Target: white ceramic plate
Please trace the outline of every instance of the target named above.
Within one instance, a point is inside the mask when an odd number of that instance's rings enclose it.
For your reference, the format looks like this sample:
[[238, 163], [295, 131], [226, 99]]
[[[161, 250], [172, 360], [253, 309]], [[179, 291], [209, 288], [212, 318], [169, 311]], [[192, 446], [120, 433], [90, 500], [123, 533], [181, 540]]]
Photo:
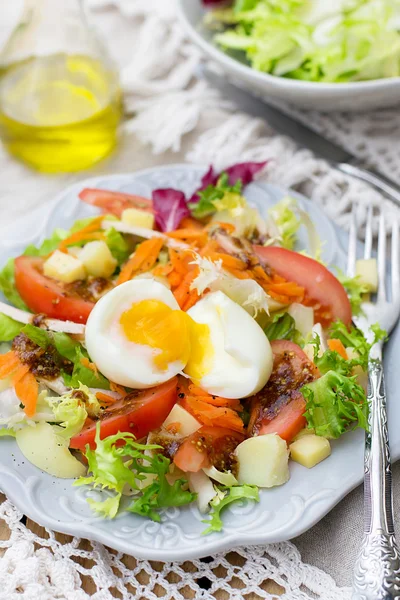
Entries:
[[[194, 558], [246, 544], [262, 544], [290, 539], [302, 533], [318, 521], [342, 498], [363, 479], [363, 431], [349, 432], [333, 445], [332, 456], [310, 471], [295, 463], [291, 463], [291, 480], [285, 485], [276, 489], [262, 491], [260, 504], [245, 502], [236, 504], [226, 511], [224, 518], [225, 527], [222, 533], [203, 536], [204, 525], [200, 514], [195, 506], [165, 510], [160, 524], [129, 513], [119, 515], [113, 522], [94, 516], [86, 502], [88, 495], [97, 498], [101, 493], [72, 487], [72, 481], [56, 479], [42, 472], [24, 459], [13, 438], [0, 439], [0, 487], [23, 512], [39, 524], [60, 532], [96, 540], [116, 549], [141, 558], [167, 561]], [[52, 232], [55, 227], [67, 227], [76, 219], [95, 213], [95, 209], [79, 201], [77, 194], [83, 187], [99, 187], [150, 196], [151, 190], [160, 187], [173, 187], [191, 194], [198, 185], [205, 168], [186, 165], [176, 165], [139, 172], [132, 175], [117, 175], [87, 180], [68, 188], [52, 203], [29, 214], [0, 233], [0, 265], [4, 264], [8, 257], [18, 255], [28, 243], [37, 243]], [[312, 217], [325, 244], [324, 260], [344, 267], [346, 240], [345, 235], [334, 227], [318, 207], [299, 195], [291, 192]], [[400, 430], [395, 424], [400, 422], [400, 405], [393, 396], [396, 389], [395, 358], [400, 352], [400, 328], [396, 329], [386, 353], [386, 370], [389, 395], [389, 427], [394, 458], [400, 458]], [[246, 197], [263, 212], [288, 192], [273, 186], [255, 183], [246, 188]], [[305, 246], [306, 234], [301, 231], [301, 247]]]
[[353, 111], [367, 110], [391, 106], [399, 104], [400, 98], [400, 77], [380, 79], [376, 80], [345, 83], [328, 83], [310, 82], [275, 76], [255, 70], [240, 61], [230, 57], [215, 45], [212, 40], [212, 33], [205, 28], [202, 24], [205, 11], [200, 0], [178, 0], [178, 12], [182, 24], [189, 37], [212, 59], [218, 63], [222, 71], [241, 86], [270, 97], [286, 101], [301, 107], [323, 111], [336, 111], [340, 110]]

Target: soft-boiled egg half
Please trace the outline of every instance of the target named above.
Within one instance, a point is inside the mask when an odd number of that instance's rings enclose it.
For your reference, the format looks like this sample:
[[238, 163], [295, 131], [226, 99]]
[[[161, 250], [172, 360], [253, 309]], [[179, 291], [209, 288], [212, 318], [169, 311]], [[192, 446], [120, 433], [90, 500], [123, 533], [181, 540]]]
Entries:
[[267, 382], [272, 372], [273, 358], [271, 347], [266, 335], [254, 319], [248, 314], [246, 310], [229, 298], [220, 290], [207, 295], [203, 298], [187, 312], [193, 321], [208, 328], [208, 335], [194, 345], [187, 365], [184, 371], [190, 378], [209, 393], [229, 398], [244, 398], [258, 392]]
[[209, 293], [186, 313], [181, 310], [172, 293], [163, 284], [153, 280], [135, 279], [115, 288], [100, 299], [90, 314], [86, 328], [86, 346], [90, 356], [101, 372], [113, 382], [129, 387], [143, 389], [163, 383], [178, 373], [183, 372], [209, 393], [231, 398], [240, 398], [254, 394], [266, 384], [271, 373], [273, 360], [270, 344], [263, 331], [247, 312], [221, 292]]

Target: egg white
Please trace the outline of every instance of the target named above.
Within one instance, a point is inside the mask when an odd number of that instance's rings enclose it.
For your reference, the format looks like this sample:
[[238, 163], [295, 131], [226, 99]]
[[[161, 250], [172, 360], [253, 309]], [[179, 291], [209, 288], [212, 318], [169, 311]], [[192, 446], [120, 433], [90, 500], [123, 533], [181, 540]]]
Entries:
[[210, 338], [213, 351], [212, 365], [209, 370], [197, 383], [209, 393], [227, 398], [245, 398], [257, 392], [265, 386], [272, 372], [273, 356], [270, 344], [264, 332], [254, 319], [244, 309], [229, 298], [221, 290], [207, 295], [194, 306], [188, 310], [188, 314], [195, 322], [208, 325], [210, 330]]
[[170, 379], [182, 370], [185, 365], [182, 361], [175, 361], [168, 364], [167, 369], [163, 370], [158, 367], [153, 360], [159, 350], [127, 340], [120, 322], [121, 315], [135, 303], [145, 300], [158, 300], [174, 310], [179, 310], [179, 306], [171, 291], [157, 281], [145, 279], [134, 279], [118, 286], [101, 298], [94, 307], [90, 315], [86, 326], [85, 337], [86, 346], [91, 359], [105, 376], [112, 381], [118, 384], [138, 389], [145, 389], [162, 383]]

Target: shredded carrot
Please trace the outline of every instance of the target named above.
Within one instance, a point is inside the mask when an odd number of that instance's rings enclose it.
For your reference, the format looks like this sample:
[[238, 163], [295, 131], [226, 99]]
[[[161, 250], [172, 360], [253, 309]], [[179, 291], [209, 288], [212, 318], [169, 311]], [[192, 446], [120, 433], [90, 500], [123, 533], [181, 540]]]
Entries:
[[244, 428], [243, 421], [235, 411], [227, 407], [215, 407], [192, 396], [187, 396], [182, 402], [183, 407], [187, 409], [201, 422], [205, 425], [225, 427], [237, 431], [242, 432]]
[[224, 267], [228, 269], [233, 269], [241, 271], [242, 270], [246, 270], [247, 266], [245, 262], [240, 259], [228, 254], [220, 252], [210, 252], [205, 256], [213, 261], [221, 260]]
[[333, 339], [329, 339], [328, 342], [328, 346], [331, 351], [336, 351], [340, 356], [346, 360], [348, 360], [348, 355], [346, 350], [341, 340], [335, 338]]
[[196, 299], [196, 297], [198, 301], [199, 296], [196, 290], [190, 290], [190, 286], [193, 281], [197, 275], [196, 269], [188, 272], [180, 284], [173, 292], [174, 295], [181, 309], [184, 309], [185, 304], [187, 303], [190, 297], [192, 301]]
[[170, 261], [174, 271], [182, 275], [186, 275], [187, 272], [193, 268], [192, 264], [194, 259], [193, 252], [191, 251], [180, 251], [170, 248], [169, 253]]
[[291, 282], [286, 282], [284, 283], [271, 283], [269, 286], [269, 290], [282, 295], [297, 297], [304, 297], [304, 288], [295, 283]]
[[208, 232], [211, 228], [213, 229], [217, 227], [224, 230], [228, 233], [230, 234], [234, 233], [235, 229], [235, 227], [233, 224], [229, 223], [216, 221], [213, 221], [208, 224], [206, 228]]
[[38, 384], [35, 377], [31, 372], [26, 372], [15, 384], [15, 392], [17, 396], [21, 402], [24, 406], [24, 411], [28, 417], [33, 417], [36, 411], [37, 400], [38, 394]]
[[13, 385], [15, 385], [25, 374], [29, 372], [29, 366], [27, 365], [20, 364], [20, 365], [14, 373], [13, 372], [12, 379]]
[[167, 431], [174, 434], [179, 433], [182, 427], [182, 424], [179, 422], [170, 422], [166, 427]]
[[252, 268], [252, 271], [254, 275], [260, 282], [264, 282], [269, 283], [271, 280], [271, 278], [264, 270], [260, 265], [257, 265]]
[[202, 223], [196, 219], [192, 217], [184, 217], [180, 223], [180, 228], [186, 229], [199, 230], [204, 230], [204, 227]]
[[121, 394], [121, 396], [125, 396], [127, 392], [126, 391], [124, 387], [120, 385], [110, 381], [110, 387], [111, 391], [117, 392]]
[[96, 397], [99, 401], [100, 402], [107, 405], [112, 404], [116, 402], [116, 398], [115, 398], [112, 396], [107, 395], [106, 393], [100, 392], [96, 392]]
[[242, 411], [242, 406], [239, 399], [227, 399], [222, 397], [209, 395], [205, 391], [198, 387], [193, 384], [190, 384], [188, 390], [189, 388], [189, 395], [194, 397], [197, 399], [216, 407], [228, 407], [234, 410]]
[[59, 245], [59, 250], [65, 251], [68, 246], [75, 243], [87, 240], [104, 239], [104, 233], [99, 231], [101, 223], [104, 218], [104, 214], [100, 216], [95, 218], [87, 226], [76, 232], [72, 234], [68, 237], [61, 241]]
[[117, 280], [117, 286], [131, 279], [136, 274], [150, 270], [157, 260], [159, 254], [164, 242], [163, 238], [156, 237], [147, 240], [141, 243], [137, 248], [135, 252], [121, 270], [121, 271]]
[[94, 363], [90, 362], [88, 358], [84, 357], [83, 356], [80, 360], [81, 364], [85, 367], [91, 370], [97, 377], [99, 376], [99, 372], [96, 365]]
[[0, 379], [4, 379], [15, 371], [21, 364], [19, 359], [17, 355], [12, 351], [9, 352], [0, 356]]
[[197, 241], [200, 245], [204, 245], [207, 240], [207, 236], [203, 230], [185, 228], [183, 229], [179, 229], [167, 233], [167, 236], [173, 239], [185, 240], [192, 243]]

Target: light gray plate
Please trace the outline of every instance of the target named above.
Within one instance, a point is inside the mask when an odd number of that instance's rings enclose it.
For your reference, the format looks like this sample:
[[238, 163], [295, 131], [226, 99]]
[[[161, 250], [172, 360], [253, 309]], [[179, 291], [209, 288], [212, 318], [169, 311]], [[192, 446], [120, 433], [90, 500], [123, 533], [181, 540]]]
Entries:
[[[30, 464], [21, 454], [14, 440], [7, 438], [0, 439], [0, 487], [22, 511], [37, 523], [60, 532], [96, 540], [116, 549], [141, 558], [168, 561], [194, 558], [246, 544], [261, 544], [286, 540], [297, 536], [317, 522], [363, 479], [363, 431], [347, 433], [333, 445], [332, 455], [312, 470], [308, 470], [296, 463], [291, 463], [291, 480], [285, 485], [276, 489], [262, 491], [260, 504], [239, 503], [227, 510], [224, 516], [225, 527], [223, 533], [201, 536], [204, 529], [203, 518], [195, 506], [182, 509], [172, 508], [164, 511], [160, 525], [131, 514], [122, 514], [112, 522], [93, 516], [86, 502], [86, 496], [99, 497], [100, 493], [72, 487], [72, 481], [55, 479]], [[76, 194], [84, 187], [101, 187], [149, 196], [151, 190], [160, 187], [171, 187], [183, 190], [189, 194], [197, 187], [205, 168], [186, 165], [176, 165], [143, 171], [130, 175], [116, 175], [86, 180], [67, 189], [50, 204], [29, 214], [0, 233], [0, 265], [4, 264], [8, 257], [18, 255], [28, 243], [36, 243], [50, 235], [55, 227], [69, 227], [75, 219], [94, 214], [96, 210], [80, 202]], [[316, 224], [321, 237], [325, 241], [324, 260], [344, 268], [346, 236], [332, 224], [317, 206], [298, 194], [290, 192], [309, 213]], [[400, 458], [400, 430], [395, 423], [400, 423], [400, 405], [396, 400], [397, 378], [395, 374], [396, 355], [400, 354], [400, 328], [396, 329], [386, 350], [386, 370], [389, 395], [389, 425], [393, 457]], [[288, 193], [272, 185], [255, 183], [247, 187], [245, 196], [265, 213], [268, 207]], [[305, 247], [305, 232], [301, 232], [301, 246]]]

